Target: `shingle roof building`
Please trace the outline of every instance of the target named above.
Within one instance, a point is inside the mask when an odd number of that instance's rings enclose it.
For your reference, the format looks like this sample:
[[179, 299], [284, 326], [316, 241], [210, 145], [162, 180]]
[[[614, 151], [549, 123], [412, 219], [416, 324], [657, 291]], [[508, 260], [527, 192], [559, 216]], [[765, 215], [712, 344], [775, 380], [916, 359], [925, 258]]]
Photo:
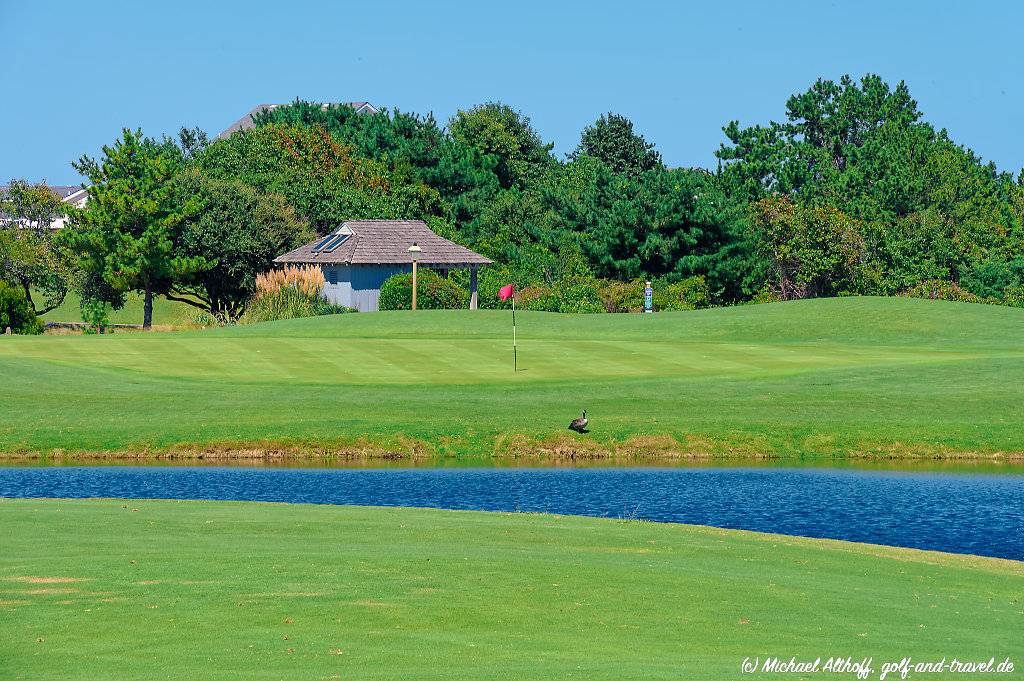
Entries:
[[[228, 137], [236, 131], [248, 129], [254, 127], [253, 117], [257, 114], [266, 110], [272, 110], [284, 105], [280, 104], [259, 104], [252, 109], [245, 115], [236, 121], [230, 126], [217, 135], [216, 139], [223, 139]], [[345, 104], [355, 109], [357, 113], [380, 113], [378, 109], [368, 102], [349, 102]], [[342, 103], [324, 104], [323, 108], [330, 106], [338, 106]]]
[[438, 235], [421, 220], [354, 220], [345, 222], [333, 232], [274, 259], [277, 264], [316, 265], [323, 270], [326, 283], [324, 293], [332, 302], [365, 311], [378, 310], [380, 287], [388, 277], [411, 270], [412, 259], [409, 248], [415, 244], [420, 248], [417, 258], [418, 265], [437, 270], [470, 268], [470, 308], [477, 308], [477, 267], [493, 264], [490, 259]]
[[[354, 265], [383, 264], [405, 264], [410, 262], [409, 248], [414, 242], [423, 250], [417, 261], [426, 266], [436, 266], [442, 268], [457, 268], [492, 264], [491, 260], [469, 249], [437, 235], [421, 220], [360, 220], [345, 222], [333, 233], [276, 258], [277, 263], [302, 263], [313, 264], [324, 263]], [[332, 236], [339, 237], [337, 245], [328, 243]]]

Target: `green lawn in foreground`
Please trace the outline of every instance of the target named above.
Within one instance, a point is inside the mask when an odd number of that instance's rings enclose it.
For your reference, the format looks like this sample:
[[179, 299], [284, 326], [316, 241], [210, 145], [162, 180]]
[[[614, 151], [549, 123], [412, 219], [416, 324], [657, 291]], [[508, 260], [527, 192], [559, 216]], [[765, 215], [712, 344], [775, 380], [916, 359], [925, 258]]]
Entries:
[[[184, 446], [346, 448], [358, 443], [397, 450], [472, 455], [600, 449], [841, 456], [852, 453], [929, 454], [1024, 452], [1019, 406], [1024, 395], [1024, 309], [907, 299], [846, 298], [651, 315], [570, 315], [519, 313], [519, 373], [513, 374], [508, 311], [424, 311], [342, 315], [204, 331], [103, 336], [7, 337], [0, 339], [0, 451], [169, 449]], [[585, 407], [593, 428], [587, 436], [569, 435], [564, 426]]]
[[1012, 657], [1018, 670], [999, 679], [1024, 679], [1021, 638], [1024, 627], [1024, 564], [1018, 562], [687, 526], [566, 517], [425, 510], [210, 502], [0, 500], [4, 545], [0, 560], [0, 677], [6, 679], [332, 679], [738, 679], [740, 662], [747, 656], [875, 657], [875, 680], [885, 660]]

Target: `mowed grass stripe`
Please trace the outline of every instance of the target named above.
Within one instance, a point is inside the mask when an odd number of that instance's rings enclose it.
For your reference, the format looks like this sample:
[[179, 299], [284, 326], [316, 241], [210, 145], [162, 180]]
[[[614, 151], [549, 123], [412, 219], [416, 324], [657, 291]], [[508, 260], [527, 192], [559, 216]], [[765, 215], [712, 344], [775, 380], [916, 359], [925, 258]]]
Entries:
[[[1024, 383], [1024, 310], [928, 301], [850, 298], [658, 315], [522, 315], [518, 373], [513, 373], [508, 318], [505, 312], [457, 311], [345, 315], [190, 333], [0, 339], [0, 401], [0, 452], [155, 448], [265, 446], [315, 450], [346, 447], [357, 440], [391, 451], [413, 439], [419, 450], [479, 456], [505, 452], [510, 441], [609, 451], [630, 438], [663, 436], [675, 441], [674, 450], [778, 455], [917, 454], [990, 454], [1024, 452], [1024, 430], [1014, 426]], [[567, 435], [564, 424], [586, 408], [594, 426], [588, 436]]]
[[90, 365], [143, 375], [250, 382], [296, 381], [306, 383], [463, 383], [575, 379], [599, 379], [608, 377], [698, 375], [806, 370], [862, 364], [905, 363], [964, 360], [979, 356], [978, 352], [918, 351], [903, 347], [839, 345], [834, 343], [806, 344], [749, 344], [684, 341], [546, 340], [523, 341], [518, 348], [522, 373], [512, 374], [512, 344], [490, 340], [387, 339], [266, 338], [258, 340], [233, 337], [180, 337], [170, 333], [158, 343], [122, 339], [104, 346], [99, 343], [34, 346], [25, 342], [11, 348], [10, 356], [74, 366]]

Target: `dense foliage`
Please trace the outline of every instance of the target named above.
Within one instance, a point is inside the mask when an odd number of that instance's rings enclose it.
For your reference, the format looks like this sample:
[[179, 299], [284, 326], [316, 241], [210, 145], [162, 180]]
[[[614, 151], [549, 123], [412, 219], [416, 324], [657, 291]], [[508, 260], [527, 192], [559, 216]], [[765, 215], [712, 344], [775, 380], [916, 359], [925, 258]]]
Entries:
[[[787, 100], [784, 121], [758, 125], [727, 124], [717, 170], [666, 167], [657, 149], [622, 115], [607, 112], [584, 129], [573, 153], [560, 160], [524, 114], [498, 101], [461, 110], [442, 126], [433, 117], [394, 111], [359, 115], [350, 106], [297, 102], [256, 113], [253, 128], [210, 143], [199, 132], [183, 130], [177, 141], [156, 142], [129, 132], [97, 162], [83, 160], [79, 166], [92, 182], [90, 208], [77, 222], [78, 235], [68, 241], [80, 255], [85, 284], [107, 300], [132, 288], [174, 295], [227, 320], [239, 314], [257, 273], [270, 267], [273, 256], [352, 218], [425, 219], [432, 229], [493, 259], [497, 264], [480, 272], [480, 306], [505, 307], [495, 297], [500, 285], [515, 283], [524, 308], [575, 312], [636, 310], [642, 308], [642, 281], [653, 280], [657, 309], [689, 308], [754, 301], [842, 295], [913, 295], [933, 289], [1014, 305], [1024, 297], [1024, 187], [1021, 180], [986, 163], [926, 121], [904, 82], [892, 87], [874, 74], [860, 79], [821, 80]], [[444, 286], [468, 289], [467, 274], [455, 272]], [[404, 305], [397, 279], [386, 305]], [[136, 178], [122, 185], [116, 170]]]
[[[466, 307], [469, 299], [468, 292], [452, 280], [441, 276], [430, 270], [422, 269], [417, 272], [416, 288], [418, 309], [457, 309]], [[404, 310], [411, 309], [412, 299], [412, 273], [394, 275], [385, 281], [380, 290], [379, 309], [384, 310]]]
[[61, 306], [75, 275], [68, 254], [56, 246], [53, 237], [53, 225], [64, 216], [63, 202], [46, 184], [30, 184], [24, 181], [12, 180], [0, 196], [0, 277], [19, 285], [36, 315], [42, 315]]
[[9, 327], [15, 334], [38, 334], [43, 332], [43, 324], [36, 315], [31, 305], [24, 294], [19, 288], [0, 279], [0, 333], [5, 333]]
[[[1020, 259], [1024, 249], [1024, 187], [1010, 175], [982, 162], [972, 151], [954, 143], [946, 132], [926, 123], [904, 82], [892, 88], [875, 75], [865, 76], [859, 83], [847, 76], [836, 82], [820, 80], [806, 92], [788, 99], [785, 122], [742, 128], [734, 121], [724, 129], [730, 143], [717, 152], [724, 165], [718, 179], [727, 194], [752, 203], [751, 228], [758, 247], [756, 275], [745, 283], [746, 294], [766, 285], [781, 297], [829, 295], [844, 291], [887, 296], [909, 290], [926, 281], [943, 280], [981, 296], [1004, 297], [1007, 290], [1022, 285]], [[797, 277], [795, 290], [788, 288], [790, 276]]]
[[273, 191], [260, 191], [238, 180], [222, 180], [206, 177], [196, 171], [184, 174], [179, 183], [179, 192], [199, 197], [204, 205], [204, 210], [184, 219], [179, 240], [179, 251], [187, 257], [200, 258], [212, 264], [194, 276], [191, 282], [182, 284], [181, 290], [200, 302], [200, 306], [222, 321], [236, 318], [256, 291], [256, 275], [268, 268], [274, 258], [313, 239], [315, 234], [305, 221], [299, 218], [283, 196]]
[[83, 156], [74, 167], [89, 179], [89, 200], [84, 210], [72, 211], [73, 228], [61, 231], [60, 240], [78, 256], [80, 268], [92, 279], [103, 282], [117, 293], [114, 304], [123, 303], [123, 292], [137, 290], [144, 294], [144, 327], [151, 327], [153, 296], [159, 293], [173, 299], [182, 284], [214, 264], [204, 258], [185, 255], [179, 250], [182, 222], [200, 210], [202, 206], [194, 195], [184, 196], [175, 191], [174, 179], [185, 161], [179, 148], [169, 140], [159, 143], [143, 136], [141, 131], [126, 130], [113, 146], [104, 146], [101, 160]]

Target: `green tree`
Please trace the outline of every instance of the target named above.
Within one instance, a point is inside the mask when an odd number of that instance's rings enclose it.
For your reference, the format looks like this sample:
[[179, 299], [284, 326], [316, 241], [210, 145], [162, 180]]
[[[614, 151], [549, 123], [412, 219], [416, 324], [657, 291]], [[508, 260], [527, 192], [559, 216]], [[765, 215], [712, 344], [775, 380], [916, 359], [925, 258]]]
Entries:
[[850, 291], [856, 284], [858, 269], [864, 250], [863, 238], [854, 221], [840, 211], [827, 206], [808, 208], [797, 206], [786, 197], [770, 197], [753, 203], [750, 207], [750, 227], [759, 248], [771, 263], [771, 271], [767, 276], [774, 293], [784, 300], [835, 295]]
[[195, 169], [189, 169], [179, 178], [177, 189], [180, 204], [186, 202], [190, 196], [200, 197], [204, 209], [184, 218], [177, 241], [177, 255], [186, 259], [199, 259], [212, 264], [189, 280], [173, 287], [175, 296], [224, 320], [235, 319], [240, 315], [246, 302], [256, 291], [256, 274], [270, 269], [274, 258], [313, 239], [316, 233], [304, 220], [300, 219], [281, 194], [261, 192], [237, 180], [220, 180], [204, 177]]
[[180, 148], [170, 140], [159, 142], [143, 136], [141, 131], [125, 129], [121, 138], [111, 146], [104, 146], [99, 160], [84, 156], [72, 165], [89, 180], [89, 200], [84, 209], [72, 211], [69, 227], [61, 231], [60, 238], [77, 256], [82, 269], [95, 280], [100, 280], [117, 292], [136, 290], [144, 295], [143, 327], [151, 328], [153, 295], [162, 294], [173, 300], [175, 288], [213, 265], [203, 258], [180, 256], [177, 248], [183, 221], [201, 208], [197, 197], [189, 197], [183, 202], [174, 190], [174, 178], [184, 163]]
[[9, 327], [13, 333], [30, 335], [43, 333], [43, 326], [41, 320], [37, 317], [28, 301], [20, 288], [11, 285], [0, 279], [0, 333], [5, 333]]
[[623, 116], [610, 112], [600, 117], [593, 125], [584, 129], [579, 144], [569, 158], [573, 159], [586, 155], [599, 159], [614, 172], [636, 174], [663, 166], [661, 155], [654, 148], [654, 144], [646, 141], [642, 136], [635, 133], [632, 122]]
[[373, 218], [424, 218], [445, 213], [438, 193], [428, 186], [391, 173], [382, 163], [357, 156], [352, 147], [338, 142], [323, 127], [275, 124], [263, 125], [214, 142], [197, 156], [197, 163], [204, 174], [213, 179], [239, 180], [259, 191], [283, 195], [300, 217], [309, 222], [319, 234], [329, 231], [345, 220]]
[[399, 111], [357, 114], [351, 106], [296, 102], [260, 112], [253, 118], [256, 126], [279, 124], [289, 126], [322, 127], [338, 142], [351, 148], [356, 155], [376, 161], [388, 168], [394, 181], [409, 184], [422, 184], [436, 191], [444, 201], [443, 215], [461, 224], [474, 220], [499, 189], [499, 180], [496, 171], [498, 159], [445, 133], [430, 114], [424, 117]]
[[741, 128], [738, 121], [732, 121], [723, 130], [731, 145], [722, 145], [716, 155], [724, 163], [723, 174], [731, 189], [752, 200], [774, 194], [800, 193], [805, 198], [834, 195], [839, 182], [838, 177], [854, 164], [864, 159], [864, 150], [879, 130], [906, 131], [916, 128], [927, 136], [935, 134], [929, 125], [919, 122], [921, 115], [905, 84], [901, 83], [893, 90], [879, 76], [868, 74], [858, 83], [848, 76], [843, 76], [838, 83], [820, 79], [806, 92], [791, 96], [786, 103], [787, 122]]
[[[789, 197], [801, 207], [830, 206], [857, 221], [865, 242], [860, 284], [862, 291], [886, 295], [906, 290], [923, 281], [940, 279], [958, 283], [987, 262], [989, 274], [1024, 253], [1024, 226], [1014, 198], [1019, 189], [1011, 174], [1001, 173], [925, 121], [904, 82], [892, 88], [878, 77], [870, 74], [857, 82], [845, 75], [838, 83], [820, 79], [806, 92], [789, 97], [786, 107], [787, 122], [741, 128], [735, 120], [724, 129], [730, 143], [717, 151], [722, 164], [720, 180], [726, 191], [742, 200], [755, 201], [778, 194]], [[992, 290], [976, 276], [971, 285]]]
[[475, 106], [468, 110], [458, 112], [449, 122], [449, 131], [455, 140], [475, 149], [482, 154], [495, 157], [497, 161], [495, 171], [502, 188], [524, 187], [551, 166], [554, 161], [551, 152], [553, 145], [544, 143], [532, 126], [529, 118], [507, 105], [499, 102], [493, 102]]
[[671, 281], [701, 274], [705, 276], [717, 299], [733, 299], [741, 294], [734, 280], [737, 243], [742, 240], [741, 209], [720, 190], [714, 177], [698, 170], [657, 168], [634, 175], [613, 172], [605, 164], [590, 156], [582, 156], [565, 166], [560, 175], [545, 188], [545, 199], [552, 205], [564, 228], [580, 234], [582, 249], [598, 276], [627, 280], [645, 277], [666, 277]]
[[[70, 261], [66, 254], [53, 243], [53, 223], [65, 216], [66, 206], [46, 184], [32, 184], [13, 179], [0, 199], [0, 279], [6, 279], [19, 285], [36, 315], [42, 315], [60, 306], [66, 296], [73, 273]], [[42, 295], [42, 304], [36, 304], [33, 295]]]

